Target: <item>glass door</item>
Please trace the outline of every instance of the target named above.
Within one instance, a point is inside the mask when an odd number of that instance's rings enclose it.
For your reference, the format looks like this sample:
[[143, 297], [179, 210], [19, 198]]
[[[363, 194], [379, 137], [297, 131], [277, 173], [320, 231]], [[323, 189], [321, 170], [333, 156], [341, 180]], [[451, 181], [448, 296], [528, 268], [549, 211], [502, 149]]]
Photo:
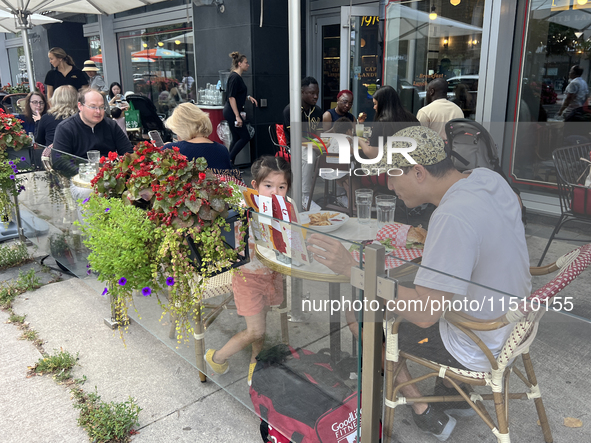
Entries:
[[341, 78], [340, 89], [350, 89], [353, 93], [354, 101], [351, 113], [356, 116], [363, 112], [367, 113], [369, 121], [373, 120], [374, 113], [372, 97], [380, 83], [381, 64], [378, 41], [379, 31], [379, 10], [377, 6], [366, 6], [362, 7], [341, 7]]

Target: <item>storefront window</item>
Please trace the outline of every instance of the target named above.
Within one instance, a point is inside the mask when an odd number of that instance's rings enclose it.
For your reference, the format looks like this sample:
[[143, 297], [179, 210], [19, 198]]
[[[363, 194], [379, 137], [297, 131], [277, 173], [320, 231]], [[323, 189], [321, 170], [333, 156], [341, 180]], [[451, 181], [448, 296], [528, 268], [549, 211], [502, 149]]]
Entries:
[[[521, 72], [516, 100], [512, 105], [516, 123], [512, 136], [510, 159], [510, 172], [517, 182], [532, 185], [533, 189], [557, 183], [551, 154], [557, 148], [591, 141], [589, 126], [591, 119], [586, 96], [590, 79], [591, 35], [591, 2], [584, 0], [535, 0], [530, 3], [526, 37], [523, 46], [514, 49], [521, 52]], [[569, 91], [574, 93], [569, 99]]]
[[10, 83], [14, 85], [25, 82], [28, 82], [28, 78], [25, 55], [24, 54], [24, 49], [21, 45], [20, 47], [12, 48], [8, 49], [8, 56], [11, 75], [11, 79]]
[[323, 55], [322, 64], [323, 75], [322, 80], [322, 92], [323, 96], [320, 105], [325, 110], [336, 107], [336, 97], [339, 91], [340, 63], [340, 25], [339, 24], [327, 25], [322, 27], [322, 51]]
[[187, 73], [194, 79], [194, 65], [193, 34], [188, 24], [180, 24], [164, 28], [152, 28], [124, 33], [118, 35], [122, 85], [124, 91], [132, 91], [150, 98], [155, 105], [159, 113], [168, 116], [178, 104], [195, 98], [196, 83], [188, 78]]
[[350, 23], [351, 53], [351, 78], [350, 87], [354, 97], [354, 104], [351, 112], [356, 116], [363, 112], [368, 115], [369, 120], [373, 120], [374, 113], [373, 106], [373, 95], [377, 89], [378, 83], [378, 63], [379, 57], [378, 42], [379, 16], [353, 16]]
[[92, 36], [88, 38], [89, 46], [90, 59], [95, 62], [100, 71], [98, 72], [102, 75], [104, 75], [102, 68], [103, 60], [101, 42], [99, 36]]
[[386, 7], [386, 22], [384, 28], [385, 51], [383, 84], [387, 84], [396, 88], [406, 109], [416, 114], [419, 108], [424, 105], [426, 84], [437, 78], [446, 78], [449, 84], [448, 99], [453, 101], [461, 107], [466, 118], [474, 119], [477, 100], [484, 6], [484, 0], [464, 0], [459, 2], [444, 0], [410, 1], [390, 2]]

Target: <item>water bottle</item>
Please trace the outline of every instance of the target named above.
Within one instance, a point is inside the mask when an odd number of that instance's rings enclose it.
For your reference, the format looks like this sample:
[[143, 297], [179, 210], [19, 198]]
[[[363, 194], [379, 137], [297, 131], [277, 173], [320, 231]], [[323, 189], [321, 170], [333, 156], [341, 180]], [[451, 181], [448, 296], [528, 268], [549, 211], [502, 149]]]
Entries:
[[28, 135], [28, 136], [29, 137], [31, 141], [31, 145], [34, 149], [35, 145], [35, 140], [33, 132], [29, 132]]

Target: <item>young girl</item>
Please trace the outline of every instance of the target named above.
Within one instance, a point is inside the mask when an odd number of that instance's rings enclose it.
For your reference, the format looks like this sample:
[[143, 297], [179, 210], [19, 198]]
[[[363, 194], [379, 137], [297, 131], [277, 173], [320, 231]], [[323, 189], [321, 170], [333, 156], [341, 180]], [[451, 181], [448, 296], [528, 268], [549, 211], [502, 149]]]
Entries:
[[[211, 368], [218, 374], [225, 374], [229, 369], [228, 358], [252, 343], [252, 350], [247, 382], [250, 387], [256, 362], [255, 358], [262, 349], [266, 327], [266, 316], [269, 306], [280, 305], [283, 301], [283, 281], [281, 275], [263, 265], [255, 256], [252, 230], [249, 238], [250, 260], [248, 264], [241, 267], [242, 274], [237, 273], [233, 276], [232, 285], [238, 314], [245, 317], [247, 328], [233, 336], [220, 350], [208, 349], [205, 355], [205, 359]], [[265, 156], [258, 159], [252, 166], [251, 171], [253, 178], [251, 185], [260, 195], [268, 197], [274, 195], [286, 197], [292, 180], [290, 165], [287, 161], [279, 157]]]

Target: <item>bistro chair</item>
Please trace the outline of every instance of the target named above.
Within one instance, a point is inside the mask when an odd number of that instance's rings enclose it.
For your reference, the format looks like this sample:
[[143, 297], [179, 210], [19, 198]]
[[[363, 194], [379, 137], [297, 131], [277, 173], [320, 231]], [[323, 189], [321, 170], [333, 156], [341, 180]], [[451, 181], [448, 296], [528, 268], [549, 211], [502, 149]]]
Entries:
[[[24, 108], [21, 109], [19, 106], [19, 101], [25, 99], [28, 94], [24, 93], [15, 93], [13, 94], [9, 94], [4, 96], [1, 103], [5, 106], [8, 112], [14, 114], [20, 114], [24, 112]], [[24, 105], [24, 101], [22, 103], [24, 107]]]
[[[332, 180], [324, 179], [324, 200], [323, 209], [344, 212], [353, 217], [355, 211], [353, 203], [354, 199], [353, 188], [353, 176], [349, 175], [347, 182], [346, 188], [348, 199], [348, 203], [346, 207], [337, 202], [336, 187], [336, 179]], [[305, 211], [309, 211], [311, 204], [316, 182], [320, 177], [320, 173], [321, 169], [331, 169], [335, 171], [341, 171], [349, 174], [355, 166], [354, 162], [343, 164], [338, 163], [339, 154], [319, 154], [315, 162], [312, 185], [311, 184], [310, 194]]]
[[558, 149], [553, 152], [552, 156], [556, 171], [561, 213], [560, 217], [551, 235], [537, 266], [541, 266], [547, 252], [553, 240], [582, 241], [578, 239], [567, 239], [557, 237], [558, 232], [567, 223], [575, 220], [586, 223], [591, 223], [591, 189], [584, 186], [585, 180], [589, 172], [589, 164], [580, 158], [590, 160], [591, 144], [587, 143]]
[[[398, 332], [400, 317], [387, 323], [385, 411], [384, 431], [389, 435], [392, 430], [395, 408], [400, 405], [419, 401], [431, 403], [466, 401], [489, 427], [500, 443], [508, 443], [510, 439], [508, 425], [509, 418], [508, 409], [509, 399], [533, 399], [536, 407], [545, 442], [549, 443], [553, 441], [540, 391], [529, 353], [529, 348], [536, 335], [540, 320], [546, 309], [534, 309], [539, 304], [545, 304], [579, 275], [591, 262], [591, 244], [587, 244], [561, 257], [554, 263], [545, 267], [529, 268], [533, 275], [543, 275], [559, 270], [558, 276], [536, 291], [527, 299], [527, 303], [520, 303], [517, 310], [508, 312], [498, 319], [487, 321], [477, 319], [462, 312], [448, 311], [444, 313], [445, 319], [463, 332], [478, 345], [488, 358], [492, 369], [485, 372], [471, 371], [454, 368], [412, 355], [398, 349]], [[448, 379], [459, 394], [455, 396], [424, 396], [420, 398], [406, 398], [401, 395], [400, 388], [436, 376]], [[474, 331], [491, 331], [510, 324], [514, 327], [499, 355], [495, 358], [490, 350], [481, 341]], [[394, 387], [394, 382], [406, 359], [428, 368], [431, 372]], [[509, 393], [509, 377], [513, 371], [526, 386], [525, 392]], [[460, 383], [465, 383], [471, 386], [485, 386], [490, 389], [490, 394], [477, 394], [470, 389], [470, 396], [460, 388]], [[484, 407], [483, 400], [494, 400], [497, 421], [496, 424]], [[521, 355], [525, 371], [525, 375], [515, 366], [513, 359]], [[398, 369], [394, 369], [399, 362]]]
[[283, 126], [282, 124], [271, 124], [268, 129], [271, 141], [275, 147], [276, 151], [274, 156], [284, 158], [286, 161], [291, 162], [290, 146], [288, 146]]

